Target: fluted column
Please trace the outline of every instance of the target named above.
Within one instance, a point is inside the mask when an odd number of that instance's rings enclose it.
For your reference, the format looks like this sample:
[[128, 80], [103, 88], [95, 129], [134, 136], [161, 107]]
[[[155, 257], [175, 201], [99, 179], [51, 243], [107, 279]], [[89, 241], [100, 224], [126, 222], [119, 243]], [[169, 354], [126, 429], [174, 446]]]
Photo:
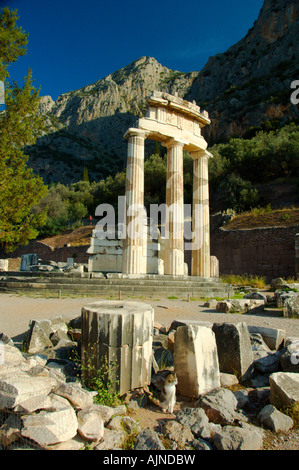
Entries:
[[166, 196], [166, 221], [164, 267], [164, 274], [173, 275], [184, 275], [184, 194], [183, 171], [183, 151], [184, 143], [171, 139], [162, 145], [167, 146], [167, 173]]
[[145, 223], [143, 210], [144, 204], [144, 142], [146, 137], [146, 133], [138, 129], [130, 128], [125, 135], [128, 140], [127, 167], [126, 174], [126, 189], [125, 193], [126, 199], [126, 237], [123, 241], [122, 272], [128, 274], [139, 274], [144, 273], [146, 268], [143, 253], [143, 247], [146, 242], [144, 231]]
[[193, 173], [193, 245], [191, 263], [191, 275], [193, 276], [210, 277], [210, 224], [209, 201], [208, 163], [208, 159], [212, 155], [208, 152], [204, 151], [199, 151], [197, 152], [192, 152], [191, 155], [194, 160]]

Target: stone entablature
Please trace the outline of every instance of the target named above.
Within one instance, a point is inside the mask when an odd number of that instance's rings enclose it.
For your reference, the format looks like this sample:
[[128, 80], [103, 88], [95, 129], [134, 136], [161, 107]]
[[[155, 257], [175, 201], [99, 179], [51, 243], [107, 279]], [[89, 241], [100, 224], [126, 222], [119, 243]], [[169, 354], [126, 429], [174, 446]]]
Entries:
[[[201, 128], [211, 123], [207, 111], [201, 111], [199, 106], [176, 96], [171, 95], [168, 93], [155, 91], [148, 101], [149, 106], [144, 118], [139, 119], [136, 124], [137, 129], [144, 130], [146, 134], [146, 138], [164, 143], [171, 138], [180, 141], [184, 143], [184, 149], [190, 152], [196, 151], [199, 149], [205, 150], [207, 147], [207, 143], [201, 135]], [[131, 129], [127, 132], [130, 133]]]

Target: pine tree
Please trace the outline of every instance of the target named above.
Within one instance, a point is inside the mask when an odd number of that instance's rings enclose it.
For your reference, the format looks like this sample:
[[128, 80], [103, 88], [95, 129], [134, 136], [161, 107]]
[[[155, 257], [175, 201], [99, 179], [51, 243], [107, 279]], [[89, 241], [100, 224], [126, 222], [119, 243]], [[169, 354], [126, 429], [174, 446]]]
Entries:
[[22, 29], [16, 25], [17, 20], [19, 19], [17, 15], [17, 10], [10, 10], [7, 6], [0, 11], [0, 80], [10, 77], [6, 67], [17, 60], [19, 56], [24, 56], [27, 51], [26, 47], [28, 43], [28, 35]]
[[[34, 143], [39, 133], [43, 128], [43, 118], [38, 114], [39, 98], [39, 91], [34, 88], [30, 69], [22, 89], [15, 83], [10, 85], [5, 81], [5, 99], [6, 109], [0, 113], [0, 243], [5, 252], [9, 252], [14, 250], [17, 246], [25, 244], [38, 235], [38, 228], [46, 221], [46, 208], [34, 214], [32, 209], [47, 193], [47, 188], [44, 184], [42, 178], [34, 175], [32, 169], [27, 167], [28, 156], [24, 154], [24, 146]], [[26, 52], [27, 36], [16, 24], [18, 18], [16, 11], [10, 11], [7, 7], [0, 11], [0, 79], [6, 79], [9, 75], [7, 71], [8, 65]]]

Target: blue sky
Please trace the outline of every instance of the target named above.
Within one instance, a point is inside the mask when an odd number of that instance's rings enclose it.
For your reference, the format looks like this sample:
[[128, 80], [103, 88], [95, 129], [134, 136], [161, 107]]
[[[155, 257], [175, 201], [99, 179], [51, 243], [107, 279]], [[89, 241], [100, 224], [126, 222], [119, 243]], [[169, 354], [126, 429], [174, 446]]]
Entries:
[[10, 77], [21, 86], [30, 66], [33, 72], [34, 85], [41, 88], [40, 95], [51, 95], [54, 100], [61, 94], [91, 84], [143, 56], [154, 56], [160, 63], [172, 69], [187, 72], [201, 69], [212, 55], [226, 50], [244, 36], [257, 18], [264, 0], [228, 0], [150, 0], [146, 1], [126, 0], [0, 0], [0, 6], [18, 10], [20, 18], [18, 23], [29, 35], [28, 54], [9, 67]]

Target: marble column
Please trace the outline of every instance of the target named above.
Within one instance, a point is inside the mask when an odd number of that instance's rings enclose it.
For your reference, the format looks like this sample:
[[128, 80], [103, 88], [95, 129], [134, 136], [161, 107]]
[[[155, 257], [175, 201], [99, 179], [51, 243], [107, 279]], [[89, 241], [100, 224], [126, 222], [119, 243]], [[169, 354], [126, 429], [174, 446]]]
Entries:
[[162, 144], [167, 147], [167, 173], [166, 196], [166, 221], [164, 261], [164, 274], [173, 275], [184, 275], [184, 194], [183, 171], [183, 153], [184, 143], [171, 139]]
[[144, 231], [146, 220], [143, 213], [144, 201], [144, 144], [146, 136], [145, 132], [136, 128], [130, 128], [125, 135], [128, 140], [127, 167], [126, 176], [126, 188], [125, 192], [126, 200], [126, 237], [123, 241], [122, 272], [126, 274], [140, 274], [145, 273], [146, 268], [145, 263], [145, 259], [143, 255], [144, 243], [146, 243], [144, 236]]
[[193, 244], [191, 262], [191, 276], [210, 277], [210, 224], [209, 201], [208, 167], [208, 159], [212, 155], [208, 152], [202, 151], [190, 152], [194, 161], [193, 172]]

